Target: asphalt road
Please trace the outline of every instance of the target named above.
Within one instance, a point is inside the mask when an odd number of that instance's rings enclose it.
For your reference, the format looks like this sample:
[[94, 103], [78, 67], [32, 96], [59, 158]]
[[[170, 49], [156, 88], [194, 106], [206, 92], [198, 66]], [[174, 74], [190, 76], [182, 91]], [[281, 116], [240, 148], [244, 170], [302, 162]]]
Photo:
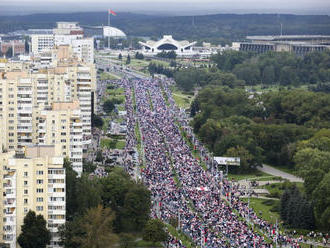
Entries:
[[291, 182], [304, 182], [304, 180], [291, 174], [287, 173], [272, 167], [267, 165], [263, 164], [263, 167], [258, 167], [258, 170], [274, 176], [283, 177], [281, 178], [286, 179], [290, 181]]

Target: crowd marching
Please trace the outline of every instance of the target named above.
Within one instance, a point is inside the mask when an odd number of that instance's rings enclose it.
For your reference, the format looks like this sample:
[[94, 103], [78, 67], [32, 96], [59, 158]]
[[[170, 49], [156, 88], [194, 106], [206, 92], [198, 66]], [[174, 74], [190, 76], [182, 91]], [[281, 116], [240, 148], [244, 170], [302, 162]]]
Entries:
[[[229, 181], [219, 177], [217, 170], [204, 170], [196, 159], [192, 155], [191, 150], [183, 138], [179, 127], [186, 121], [181, 118], [182, 113], [176, 106], [169, 90], [169, 86], [172, 82], [168, 80], [153, 80], [137, 80], [133, 81], [123, 80], [119, 82], [120, 86], [125, 88], [126, 96], [127, 124], [126, 151], [132, 151], [137, 144], [136, 124], [140, 127], [145, 159], [145, 166], [141, 170], [142, 179], [151, 191], [153, 200], [152, 217], [161, 219], [166, 223], [172, 218], [177, 218], [179, 228], [198, 246], [211, 248], [218, 247], [272, 247], [275, 242], [286, 247], [299, 247], [298, 240], [279, 234], [276, 227], [259, 218], [247, 204], [240, 200], [239, 196], [242, 192]], [[133, 177], [136, 172], [135, 165], [126, 158], [125, 168]], [[180, 240], [171, 236], [168, 247], [185, 247]]]

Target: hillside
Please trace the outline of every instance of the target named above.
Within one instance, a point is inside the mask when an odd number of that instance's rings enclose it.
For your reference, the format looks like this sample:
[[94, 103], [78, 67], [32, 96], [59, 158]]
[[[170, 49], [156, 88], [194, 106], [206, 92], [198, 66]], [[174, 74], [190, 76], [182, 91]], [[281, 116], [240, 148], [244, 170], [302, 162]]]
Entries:
[[[159, 37], [164, 34], [173, 34], [174, 38], [181, 39], [219, 41], [219, 37], [228, 40], [239, 40], [243, 38], [247, 35], [266, 35], [279, 34], [280, 30], [280, 23], [283, 23], [283, 34], [330, 34], [330, 17], [325, 15], [287, 15], [267, 14], [223, 14], [196, 16], [169, 16], [171, 17], [144, 15], [129, 13], [117, 13], [119, 14], [111, 19], [112, 25], [121, 29], [130, 36], [138, 36]], [[107, 23], [107, 16], [106, 12], [84, 12], [86, 13], [44, 14], [38, 14], [19, 16], [0, 16], [0, 33], [4, 33], [20, 29], [37, 28], [50, 28], [55, 26], [55, 22], [60, 21], [76, 21], [84, 25], [101, 25]]]

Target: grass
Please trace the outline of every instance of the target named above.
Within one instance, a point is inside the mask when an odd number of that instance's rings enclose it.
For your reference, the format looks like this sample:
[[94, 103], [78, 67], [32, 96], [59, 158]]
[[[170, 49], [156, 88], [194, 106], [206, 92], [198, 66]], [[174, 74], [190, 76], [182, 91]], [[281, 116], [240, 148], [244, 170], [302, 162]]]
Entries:
[[156, 243], [148, 241], [140, 240], [138, 242], [137, 240], [134, 247], [138, 247], [142, 248], [149, 247], [153, 248], [158, 247], [163, 247], [163, 245], [161, 243], [157, 242]]
[[101, 148], [114, 149], [124, 149], [125, 147], [125, 142], [124, 140], [120, 140], [107, 138], [103, 138], [102, 140], [101, 138], [100, 144]]
[[181, 134], [185, 141], [187, 143], [190, 148], [191, 152], [194, 158], [198, 160], [201, 167], [206, 171], [207, 169], [207, 167], [204, 161], [201, 161], [201, 157], [199, 151], [194, 149], [194, 145], [192, 143], [188, 138], [186, 132], [182, 129], [178, 123], [177, 124], [179, 127]]
[[[257, 216], [262, 218], [262, 219], [274, 224], [276, 223], [276, 218], [279, 222], [280, 219], [280, 217], [279, 213], [274, 211], [274, 210], [279, 202], [278, 200], [271, 200], [254, 198], [250, 198], [250, 207], [253, 208], [253, 209]], [[242, 198], [242, 201], [247, 202], [248, 202], [248, 199], [246, 198]]]
[[109, 126], [110, 118], [109, 117], [105, 117], [104, 119], [103, 117], [103, 125], [102, 130], [105, 132], [107, 132]]
[[263, 186], [263, 188], [267, 189], [270, 192], [269, 197], [280, 198], [284, 191], [286, 187], [288, 187], [293, 184], [297, 186], [297, 187], [302, 193], [304, 190], [304, 188], [303, 183], [296, 183], [284, 182], [282, 183], [276, 183]]
[[193, 243], [191, 239], [187, 236], [180, 230], [179, 231], [175, 229], [172, 225], [168, 224], [166, 224], [168, 230], [171, 235], [175, 237], [179, 240], [181, 240], [183, 245], [188, 248], [196, 247]]
[[238, 181], [248, 179], [254, 179], [258, 180], [261, 179], [265, 179], [267, 178], [268, 180], [274, 178], [274, 177], [266, 173], [259, 171], [254, 172], [256, 173], [239, 174], [233, 174], [229, 173], [228, 177], [230, 180], [234, 180]]
[[102, 72], [100, 75], [100, 79], [103, 80], [115, 80], [120, 79], [120, 77], [113, 74], [111, 74], [106, 72]]
[[175, 87], [173, 87], [172, 90], [172, 95], [175, 102], [178, 106], [185, 109], [189, 109], [192, 102], [194, 98], [192, 95], [185, 93], [182, 91], [181, 91]]

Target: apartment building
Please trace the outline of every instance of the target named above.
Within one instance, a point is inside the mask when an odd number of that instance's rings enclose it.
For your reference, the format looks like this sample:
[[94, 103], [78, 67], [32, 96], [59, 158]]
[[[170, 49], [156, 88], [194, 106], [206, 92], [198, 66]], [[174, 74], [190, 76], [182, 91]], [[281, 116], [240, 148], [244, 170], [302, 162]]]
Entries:
[[16, 241], [21, 231], [21, 227], [25, 216], [29, 210], [35, 211], [37, 215], [39, 214], [43, 215], [51, 232], [51, 243], [49, 247], [55, 248], [59, 246], [58, 226], [65, 224], [65, 208], [66, 204], [65, 197], [65, 170], [63, 167], [63, 159], [59, 147], [53, 146], [28, 146], [25, 150], [25, 154], [18, 154], [13, 151], [0, 153], [0, 176], [2, 183], [0, 187], [1, 192], [0, 197], [0, 204], [1, 208], [0, 215], [0, 224], [3, 228], [0, 237], [0, 243], [5, 243], [11, 248], [19, 247]]
[[37, 54], [46, 50], [51, 49], [53, 48], [55, 43], [54, 36], [53, 34], [34, 34], [32, 35], [31, 36], [31, 51], [33, 54]]
[[49, 50], [57, 46], [68, 45], [72, 46], [74, 55], [83, 61], [87, 63], [94, 63], [94, 38], [84, 38], [84, 32], [82, 28], [75, 22], [57, 22], [57, 27], [53, 29], [52, 34], [43, 34], [45, 33], [31, 35], [31, 42], [32, 48], [31, 50], [34, 55], [37, 55], [44, 51]]
[[[86, 150], [91, 142], [91, 116], [95, 107], [92, 103], [93, 96], [95, 89], [96, 75], [95, 66], [92, 64], [87, 64], [75, 59], [69, 46], [61, 46], [56, 49], [56, 53], [49, 68], [36, 68], [34, 62], [14, 63], [0, 63], [0, 116], [1, 126], [4, 131], [0, 138], [4, 148], [10, 150], [22, 150], [26, 145], [33, 144], [39, 144], [42, 139], [44, 145], [51, 145], [55, 143], [61, 143], [64, 139], [59, 136], [53, 138], [40, 139], [41, 131], [39, 127], [41, 116], [52, 111], [56, 111], [55, 115], [63, 110], [59, 108], [53, 109], [57, 102], [60, 104], [78, 102], [79, 108], [66, 114], [68, 118], [72, 118], [66, 122], [69, 123], [75, 122], [75, 126], [81, 125], [81, 138], [77, 138], [83, 145], [83, 149]], [[74, 164], [76, 171], [80, 174], [82, 170], [82, 155], [78, 147], [69, 142], [66, 136], [66, 147], [63, 151], [64, 156], [68, 156]], [[72, 130], [67, 129], [64, 133], [69, 134]], [[77, 124], [78, 120], [76, 115], [80, 115], [79, 124]], [[50, 129], [46, 129], [47, 132], [51, 133]], [[71, 113], [74, 117], [69, 117]], [[67, 150], [72, 148], [74, 151]]]
[[79, 101], [73, 102], [57, 102], [52, 104], [52, 108], [49, 110], [44, 110], [39, 114], [38, 133], [38, 144], [59, 144], [61, 149], [61, 155], [64, 157], [69, 157], [72, 164], [73, 168], [78, 174], [80, 176], [83, 170], [82, 157], [83, 153], [82, 138], [82, 123], [80, 120], [80, 111]]

